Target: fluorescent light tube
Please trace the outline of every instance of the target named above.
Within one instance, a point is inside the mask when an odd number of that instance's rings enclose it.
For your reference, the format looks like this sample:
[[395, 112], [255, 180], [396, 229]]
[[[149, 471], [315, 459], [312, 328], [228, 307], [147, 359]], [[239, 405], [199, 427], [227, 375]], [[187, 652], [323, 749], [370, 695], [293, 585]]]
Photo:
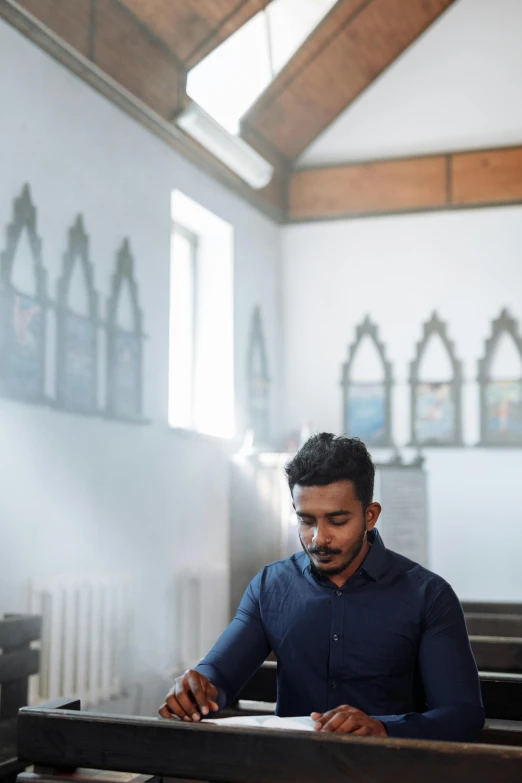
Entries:
[[193, 102], [176, 118], [177, 125], [198, 142], [254, 189], [261, 189], [269, 183], [273, 175], [274, 170], [273, 166], [243, 140], [239, 137], [231, 134], [197, 104]]

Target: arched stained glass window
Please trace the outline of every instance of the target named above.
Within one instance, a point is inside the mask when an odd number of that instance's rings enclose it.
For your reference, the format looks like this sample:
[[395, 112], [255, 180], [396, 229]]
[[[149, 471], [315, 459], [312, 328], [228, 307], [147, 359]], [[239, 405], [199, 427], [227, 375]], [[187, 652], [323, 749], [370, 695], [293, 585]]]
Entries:
[[484, 358], [479, 361], [479, 371], [478, 376], [480, 392], [481, 427], [480, 445], [505, 446], [522, 446], [522, 343], [517, 322], [505, 308], [494, 322], [491, 337], [486, 341]]
[[134, 264], [127, 238], [117, 255], [117, 267], [112, 279], [112, 291], [108, 306], [107, 329], [107, 358], [108, 362], [107, 393], [107, 413], [111, 417], [133, 421], [142, 420], [142, 347], [143, 343], [142, 316], [138, 301], [138, 289], [133, 270]]
[[349, 349], [348, 358], [342, 369], [343, 405], [344, 431], [351, 437], [358, 437], [370, 447], [386, 447], [392, 445], [391, 428], [391, 397], [392, 375], [391, 366], [386, 358], [384, 345], [379, 340], [377, 327], [367, 316], [356, 330], [356, 339]]
[[25, 185], [19, 198], [14, 199], [12, 221], [7, 227], [7, 242], [5, 250], [0, 254], [0, 394], [31, 402], [44, 402], [47, 290], [47, 276], [43, 266], [41, 240], [36, 231], [36, 210], [31, 200], [29, 186]]
[[254, 432], [254, 444], [259, 445], [268, 445], [270, 438], [270, 424], [269, 395], [270, 381], [269, 377], [265, 341], [260, 307], [256, 306], [253, 312], [251, 326], [247, 365], [248, 420], [248, 428]]
[[98, 296], [94, 287], [94, 268], [89, 259], [88, 237], [85, 232], [82, 217], [78, 216], [77, 220], [69, 231], [67, 249], [64, 255], [62, 274], [58, 282], [57, 317], [57, 404], [66, 409], [89, 413], [94, 413], [97, 408], [97, 350]]
[[418, 446], [451, 446], [462, 445], [461, 406], [462, 367], [455, 355], [453, 342], [448, 338], [446, 325], [434, 312], [431, 319], [424, 324], [422, 340], [417, 344], [415, 359], [411, 363], [410, 373], [411, 395], [411, 444]]

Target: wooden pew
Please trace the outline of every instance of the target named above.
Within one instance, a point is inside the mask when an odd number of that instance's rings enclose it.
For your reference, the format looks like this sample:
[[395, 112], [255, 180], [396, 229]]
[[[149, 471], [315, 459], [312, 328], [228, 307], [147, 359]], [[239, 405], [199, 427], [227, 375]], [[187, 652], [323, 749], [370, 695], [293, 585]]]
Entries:
[[481, 614], [490, 614], [497, 615], [501, 614], [516, 615], [522, 616], [522, 603], [506, 602], [495, 602], [473, 601], [464, 601], [461, 602], [465, 615], [470, 613]]
[[512, 614], [497, 614], [467, 613], [465, 616], [467, 629], [470, 636], [518, 637], [522, 638], [522, 615]]
[[471, 645], [479, 670], [484, 671], [512, 673], [522, 673], [522, 637], [470, 636]]
[[39, 667], [39, 651], [30, 648], [30, 643], [41, 638], [41, 618], [36, 616], [6, 615], [0, 622], [0, 703], [0, 782], [5, 783], [13, 779], [17, 773], [25, 768], [17, 759], [16, 746], [16, 722], [19, 709], [28, 703], [28, 683], [30, 675], [38, 673]]
[[[319, 733], [230, 727], [223, 728], [210, 724], [194, 724], [150, 718], [137, 718], [81, 712], [78, 703], [61, 702], [54, 707], [24, 708], [19, 712], [18, 733], [19, 755], [24, 762], [37, 764], [35, 772], [54, 776], [61, 769], [81, 768], [138, 773], [145, 775], [229, 783], [351, 783], [394, 783], [398, 781], [432, 783], [460, 783], [471, 780], [475, 783], [519, 783], [522, 778], [522, 748], [490, 745], [343, 736]], [[25, 772], [18, 777], [19, 783], [31, 783]]]
[[[499, 720], [522, 721], [522, 675], [518, 674], [480, 672], [480, 681], [486, 716], [487, 720]], [[257, 714], [263, 709], [259, 703], [267, 704], [266, 710], [274, 706], [277, 698], [277, 685], [276, 678], [277, 664], [267, 660], [246, 685], [239, 696], [238, 704], [230, 710], [229, 714], [237, 714], [239, 710], [244, 714]]]

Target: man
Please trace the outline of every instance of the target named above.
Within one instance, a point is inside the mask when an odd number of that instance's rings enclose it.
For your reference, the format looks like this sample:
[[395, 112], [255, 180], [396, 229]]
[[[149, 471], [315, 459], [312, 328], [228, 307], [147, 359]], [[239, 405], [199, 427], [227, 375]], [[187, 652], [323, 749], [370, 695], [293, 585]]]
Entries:
[[250, 582], [236, 616], [201, 664], [177, 679], [159, 714], [194, 722], [232, 702], [272, 649], [278, 660], [278, 714], [283, 716], [312, 715], [317, 730], [347, 734], [460, 741], [478, 740], [484, 721], [478, 673], [470, 647], [460, 602], [449, 585], [440, 577], [400, 555], [386, 549], [375, 527], [382, 507], [372, 500], [375, 468], [365, 446], [359, 440], [323, 433], [310, 438], [287, 466], [287, 475], [297, 517], [303, 552], [267, 566]]

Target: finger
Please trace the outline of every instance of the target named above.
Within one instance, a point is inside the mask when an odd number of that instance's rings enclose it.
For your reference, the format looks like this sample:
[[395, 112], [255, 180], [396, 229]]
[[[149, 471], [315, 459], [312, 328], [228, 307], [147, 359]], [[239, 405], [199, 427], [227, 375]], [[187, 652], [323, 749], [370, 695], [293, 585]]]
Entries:
[[176, 717], [183, 720], [186, 716], [186, 714], [174, 695], [168, 694], [166, 699], [165, 708], [161, 714], [165, 717]]
[[335, 733], [342, 734], [352, 734], [365, 725], [364, 716], [350, 716], [335, 729]]
[[325, 723], [322, 727], [322, 731], [332, 732], [336, 732], [341, 725], [346, 722], [347, 718], [349, 717], [347, 713], [343, 712], [338, 712]]
[[[187, 678], [187, 683], [192, 696], [195, 700], [199, 710], [202, 715], [208, 715], [209, 711], [209, 701], [205, 687], [200, 675], [196, 673], [191, 673]], [[195, 721], [196, 719], [193, 714], [192, 716]], [[198, 714], [198, 720], [199, 718], [199, 712]]]
[[370, 731], [367, 725], [365, 725], [355, 731], [351, 732], [355, 735], [362, 736], [370, 736]]
[[219, 706], [217, 702], [218, 694], [218, 690], [216, 686], [209, 681], [206, 687], [206, 690], [208, 701], [211, 711], [219, 711]]
[[319, 717], [314, 719], [322, 726], [326, 723], [333, 717], [340, 712], [340, 708], [335, 708], [337, 709], [330, 710], [324, 713], [314, 713], [311, 715], [319, 715]]
[[322, 717], [323, 713], [316, 712], [312, 712], [310, 715], [310, 716], [312, 719], [317, 721], [318, 720]]
[[170, 719], [175, 719], [178, 717], [172, 713], [168, 708], [165, 702], [159, 709], [158, 711], [159, 715], [163, 718]]
[[[200, 717], [199, 713], [185, 678], [183, 678], [176, 686], [173, 696], [184, 711], [184, 719], [190, 720], [199, 721]], [[170, 706], [170, 702], [168, 697], [167, 702], [167, 706]]]

